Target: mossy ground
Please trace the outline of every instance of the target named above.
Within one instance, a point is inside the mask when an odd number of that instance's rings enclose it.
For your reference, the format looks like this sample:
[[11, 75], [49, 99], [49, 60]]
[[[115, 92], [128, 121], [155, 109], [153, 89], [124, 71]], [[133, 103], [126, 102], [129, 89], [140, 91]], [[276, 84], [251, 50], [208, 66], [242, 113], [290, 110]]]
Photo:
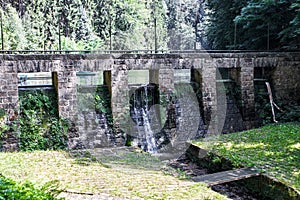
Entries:
[[96, 194], [101, 196], [101, 194], [106, 195], [129, 199], [222, 199], [226, 198], [218, 194], [206, 187], [205, 185], [181, 179], [170, 175], [170, 170], [158, 159], [153, 157], [146, 153], [131, 151], [124, 154], [119, 154], [114, 157], [108, 154], [105, 156], [96, 152], [88, 153], [83, 157], [75, 157], [64, 151], [38, 151], [34, 152], [0, 153], [0, 170], [3, 175], [17, 181], [23, 181], [28, 180], [38, 185], [44, 184], [49, 181], [58, 180], [62, 189], [67, 191], [71, 191]]
[[236, 166], [253, 166], [261, 170], [270, 176], [275, 178], [291, 187], [295, 188], [298, 191], [300, 191], [300, 124], [295, 124], [290, 123], [286, 124], [274, 124], [265, 126], [261, 128], [242, 132], [206, 138], [200, 141], [194, 141], [193, 143], [202, 148], [212, 151], [217, 154], [230, 160]]

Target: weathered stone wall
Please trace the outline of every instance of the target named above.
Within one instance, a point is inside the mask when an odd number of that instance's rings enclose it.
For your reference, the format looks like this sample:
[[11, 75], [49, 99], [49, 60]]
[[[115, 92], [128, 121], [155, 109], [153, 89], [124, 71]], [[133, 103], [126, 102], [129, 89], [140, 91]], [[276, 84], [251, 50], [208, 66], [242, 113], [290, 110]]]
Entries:
[[254, 76], [254, 66], [253, 59], [249, 58], [248, 58], [241, 60], [241, 70], [240, 75], [241, 73], [240, 80], [241, 93], [242, 107], [242, 115], [245, 122], [245, 125], [246, 129], [250, 129], [252, 127], [256, 124], [255, 119], [255, 107], [254, 102], [255, 104], [254, 97], [254, 80], [253, 82]]
[[300, 105], [300, 61], [299, 57], [294, 57], [296, 58], [290, 58], [288, 63], [286, 60], [281, 60], [275, 68], [273, 74], [273, 86], [275, 90], [274, 93], [277, 98], [283, 101], [283, 103], [287, 104], [288, 105]]
[[[213, 134], [218, 133], [222, 130], [225, 118], [226, 112], [224, 113], [225, 108], [219, 105], [226, 104], [226, 98], [217, 98], [217, 89], [216, 78], [217, 68], [238, 69], [230, 71], [235, 73], [233, 76], [237, 84], [241, 90], [242, 108], [242, 116], [246, 129], [255, 126], [254, 85], [254, 67], [265, 67], [274, 68], [273, 81], [276, 95], [289, 103], [299, 103], [300, 99], [299, 95], [300, 53], [265, 53], [261, 52], [245, 53], [201, 53], [179, 54], [116, 54], [94, 55], [90, 54], [74, 55], [0, 55], [0, 108], [4, 109], [6, 114], [6, 123], [11, 124], [18, 116], [18, 84], [17, 73], [23, 72], [53, 72], [58, 77], [54, 77], [56, 89], [58, 93], [59, 100], [58, 104], [60, 116], [71, 120], [70, 135], [70, 147], [77, 145], [79, 138], [79, 130], [76, 123], [78, 117], [78, 113], [76, 79], [76, 71], [86, 71], [95, 72], [100, 70], [105, 71], [105, 81], [109, 88], [111, 95], [111, 106], [117, 129], [122, 132], [120, 123], [124, 123], [123, 119], [129, 119], [128, 70], [134, 70], [139, 69], [150, 70], [150, 81], [170, 90], [174, 90], [174, 69], [194, 69], [201, 76], [198, 80], [201, 86], [202, 96], [204, 123], [209, 126], [209, 133]], [[15, 144], [11, 145], [3, 142], [6, 149], [12, 149], [16, 148], [16, 139]], [[125, 142], [125, 138], [119, 140], [120, 144]], [[15, 138], [13, 134], [9, 134], [8, 138]], [[92, 113], [91, 118], [96, 117]], [[7, 143], [13, 143], [11, 139]]]
[[7, 116], [9, 119], [13, 119], [17, 117], [18, 107], [18, 81], [17, 72], [15, 67], [15, 62], [11, 61], [5, 61], [1, 63], [0, 70], [0, 84], [1, 82], [0, 89], [0, 107], [5, 109], [6, 111]]
[[[108, 119], [108, 113], [104, 113], [99, 107], [104, 105], [108, 102], [97, 102], [95, 96], [98, 95], [102, 95], [102, 89], [100, 93], [98, 90], [98, 86], [104, 88], [106, 86], [99, 86], [90, 85], [88, 86], [77, 86], [77, 96], [78, 112], [76, 121], [76, 125], [78, 128], [79, 136], [77, 139], [80, 141], [74, 141], [73, 145], [74, 144], [80, 144], [84, 148], [90, 148], [88, 149], [97, 148], [110, 147], [114, 145], [114, 134], [109, 124]], [[98, 107], [96, 106], [98, 103]]]
[[119, 135], [123, 135], [123, 137], [118, 137], [118, 141], [115, 142], [119, 145], [125, 145], [126, 141], [126, 136], [124, 133], [124, 128], [126, 131], [128, 121], [130, 117], [129, 114], [129, 97], [128, 76], [128, 67], [121, 63], [119, 64], [115, 63], [111, 71], [111, 79], [109, 82], [112, 84], [108, 87], [111, 88], [111, 102], [112, 115], [113, 115], [116, 132]]
[[18, 143], [17, 136], [13, 129], [13, 127], [17, 128], [18, 126], [17, 120], [18, 116], [18, 79], [14, 61], [0, 61], [0, 109], [4, 109], [5, 113], [3, 120], [0, 124], [10, 126], [10, 129], [4, 132], [2, 136], [2, 149], [5, 151], [14, 151], [18, 149]]
[[220, 128], [218, 126], [218, 115], [217, 110], [218, 112], [217, 103], [217, 97], [216, 76], [216, 71], [215, 60], [209, 59], [204, 61], [202, 69], [202, 93], [204, 112], [204, 120], [208, 127], [208, 131], [207, 134], [209, 135], [213, 134], [217, 134], [220, 132]]

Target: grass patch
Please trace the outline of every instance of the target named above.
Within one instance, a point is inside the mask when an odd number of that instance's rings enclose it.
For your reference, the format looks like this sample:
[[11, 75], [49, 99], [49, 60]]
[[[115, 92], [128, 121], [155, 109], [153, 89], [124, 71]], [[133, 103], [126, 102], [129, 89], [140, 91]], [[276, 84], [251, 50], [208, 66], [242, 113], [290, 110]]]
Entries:
[[[110, 160], [104, 163], [105, 159], [101, 161], [94, 162], [93, 156], [88, 156], [93, 159], [86, 159], [78, 157], [70, 157], [68, 153], [63, 151], [38, 151], [34, 152], [0, 153], [0, 170], [3, 175], [14, 180], [21, 181], [25, 181], [29, 180], [36, 185], [42, 185], [50, 181], [57, 181], [61, 184], [61, 189], [65, 190], [85, 193], [102, 194], [108, 194], [112, 196], [118, 196], [123, 198], [160, 199], [226, 199], [226, 198], [208, 188], [203, 184], [196, 183], [185, 180], [181, 180], [175, 177], [165, 174], [164, 171], [157, 168], [151, 169], [150, 164], [153, 163], [156, 167], [158, 160], [145, 154], [131, 152], [126, 156], [120, 157], [114, 161]], [[138, 165], [140, 159], [140, 167], [134, 167]], [[131, 161], [134, 164], [130, 165]], [[143, 163], [146, 164], [143, 168]]]
[[268, 125], [261, 128], [242, 132], [224, 135], [221, 135], [217, 137], [206, 138], [200, 141], [194, 141], [193, 143], [200, 147], [211, 151], [223, 157], [228, 159], [236, 166], [251, 166], [260, 169], [265, 172], [270, 176], [275, 178], [284, 183], [300, 191], [300, 124], [293, 124], [289, 123], [289, 124]]

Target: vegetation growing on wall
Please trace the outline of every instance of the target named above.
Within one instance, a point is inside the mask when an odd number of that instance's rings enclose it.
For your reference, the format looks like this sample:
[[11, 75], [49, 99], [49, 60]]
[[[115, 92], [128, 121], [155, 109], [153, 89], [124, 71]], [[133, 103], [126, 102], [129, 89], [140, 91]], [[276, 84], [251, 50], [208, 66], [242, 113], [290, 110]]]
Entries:
[[[263, 83], [255, 84], [255, 106], [257, 113], [256, 111], [257, 116], [263, 126], [264, 125], [274, 123], [273, 118], [269, 96], [264, 82], [261, 82]], [[279, 106], [280, 110], [275, 107], [274, 106], [275, 117], [277, 121], [282, 123], [285, 122], [300, 122], [300, 106], [298, 105], [289, 105], [284, 101], [279, 98], [274, 97], [274, 102]]]
[[[281, 110], [274, 108], [275, 110], [275, 117], [277, 121], [282, 123], [285, 122], [300, 122], [300, 106], [296, 105], [287, 105], [282, 102], [279, 99], [279, 103], [277, 103], [277, 104]], [[258, 116], [264, 126], [266, 124], [274, 123], [273, 118], [271, 107], [270, 103], [268, 99], [263, 99], [263, 97], [260, 97], [260, 103], [256, 103], [262, 105], [258, 108], [260, 108], [258, 111]], [[274, 100], [277, 102], [278, 102], [278, 101]]]
[[7, 128], [6, 129], [5, 119], [5, 115], [6, 117], [5, 112], [6, 111], [2, 108], [0, 108], [0, 139], [2, 136], [3, 132], [5, 132]]
[[96, 90], [95, 97], [95, 109], [97, 113], [104, 114], [106, 118], [109, 125], [113, 128], [113, 120], [111, 106], [111, 98], [108, 89], [108, 87], [102, 86], [104, 87], [98, 86]]
[[31, 91], [21, 91], [19, 100], [20, 104], [20, 133], [19, 137], [20, 141], [20, 149], [26, 151], [51, 149], [56, 150], [61, 149], [65, 149], [67, 146], [68, 137], [67, 132], [68, 123], [58, 117], [57, 102], [56, 96], [54, 92], [47, 91], [41, 90], [33, 90]]

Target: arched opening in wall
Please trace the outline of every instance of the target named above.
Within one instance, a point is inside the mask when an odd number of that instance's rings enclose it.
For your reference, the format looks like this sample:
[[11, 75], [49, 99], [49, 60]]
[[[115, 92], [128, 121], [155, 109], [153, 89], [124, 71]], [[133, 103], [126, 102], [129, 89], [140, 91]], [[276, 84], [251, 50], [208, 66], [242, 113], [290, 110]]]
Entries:
[[175, 69], [174, 72], [174, 81], [175, 85], [177, 83], [185, 83], [189, 84], [191, 81], [191, 70], [189, 69]]
[[[186, 114], [191, 113], [193, 109], [198, 109], [198, 106], [194, 107], [193, 105], [198, 105], [198, 102], [194, 102], [198, 100], [196, 100], [194, 91], [192, 87], [191, 80], [191, 70], [189, 69], [174, 69], [174, 89], [175, 87], [174, 96], [171, 102], [170, 103], [174, 105], [169, 107], [174, 108], [176, 109], [174, 109], [169, 111], [168, 126], [170, 129], [174, 128], [178, 129], [181, 126], [185, 126], [182, 122], [180, 125], [180, 120], [183, 118], [187, 118]], [[191, 99], [191, 102], [186, 102], [187, 99]]]
[[218, 68], [216, 76], [217, 96], [217, 101], [218, 117], [220, 121], [224, 119], [224, 125], [222, 129], [222, 133], [227, 133], [236, 132], [244, 130], [242, 117], [241, 110], [241, 92], [239, 84], [240, 80], [240, 68]]
[[78, 109], [77, 122], [81, 141], [86, 148], [94, 148], [109, 147], [114, 146], [115, 139], [113, 129], [113, 123], [111, 107], [110, 78], [110, 71], [99, 71], [95, 72], [83, 71], [76, 71], [77, 82], [77, 101]]
[[[19, 98], [20, 114], [19, 118], [20, 126], [19, 144], [21, 150], [34, 150], [57, 149], [61, 149], [66, 148], [67, 137], [62, 129], [62, 124], [59, 119], [57, 93], [55, 89], [55, 80], [57, 78], [55, 73], [47, 72], [35, 72], [31, 73], [18, 73], [18, 88]], [[60, 138], [60, 140], [53, 139], [55, 138]]]
[[273, 95], [275, 98], [273, 78], [274, 68], [266, 67], [255, 67], [254, 70], [254, 86], [255, 106], [256, 114], [258, 119], [260, 123], [260, 125], [266, 124], [272, 122], [272, 115], [270, 102], [269, 95], [266, 83], [267, 81], [270, 85], [270, 88], [273, 93]]
[[148, 113], [150, 109], [153, 105], [159, 104], [159, 92], [158, 85], [154, 83], [149, 83], [149, 70], [131, 70], [128, 74], [128, 81], [130, 101], [130, 114], [131, 118], [135, 123], [136, 125], [140, 126], [144, 126], [147, 121], [147, 120], [144, 115]]

